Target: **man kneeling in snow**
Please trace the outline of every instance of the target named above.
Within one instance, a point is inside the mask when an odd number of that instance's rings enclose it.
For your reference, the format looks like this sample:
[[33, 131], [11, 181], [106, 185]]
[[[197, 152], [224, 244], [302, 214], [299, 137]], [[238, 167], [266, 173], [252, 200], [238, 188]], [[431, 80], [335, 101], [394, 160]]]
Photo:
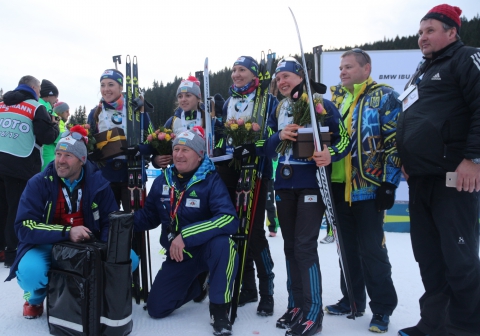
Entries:
[[173, 165], [166, 169], [153, 183], [144, 208], [135, 212], [135, 231], [151, 230], [162, 224], [161, 244], [167, 251], [167, 257], [155, 279], [149, 295], [147, 305], [149, 315], [156, 318], [166, 317], [176, 309], [200, 295], [201, 285], [197, 278], [199, 274], [209, 271], [210, 299], [210, 314], [213, 318], [214, 335], [230, 335], [232, 328], [228, 317], [233, 281], [237, 272], [238, 257], [230, 235], [236, 233], [238, 226], [238, 219], [226, 188], [216, 171], [213, 164], [205, 153], [205, 141], [202, 127], [195, 126], [192, 130], [179, 133], [173, 142]]

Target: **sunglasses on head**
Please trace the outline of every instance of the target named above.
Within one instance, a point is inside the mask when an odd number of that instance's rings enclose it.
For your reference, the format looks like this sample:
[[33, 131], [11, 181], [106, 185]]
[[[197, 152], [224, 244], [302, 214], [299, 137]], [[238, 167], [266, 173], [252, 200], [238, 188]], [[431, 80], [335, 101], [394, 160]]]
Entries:
[[61, 138], [66, 138], [64, 137], [71, 136], [73, 139], [78, 140], [83, 140], [85, 144], [88, 144], [88, 137], [85, 137], [81, 134], [77, 132], [74, 132], [66, 131], [61, 134]]
[[354, 48], [350, 50], [354, 52], [354, 53], [358, 53], [362, 54], [366, 61], [366, 63], [370, 63], [369, 58], [367, 56], [366, 52], [359, 48]]

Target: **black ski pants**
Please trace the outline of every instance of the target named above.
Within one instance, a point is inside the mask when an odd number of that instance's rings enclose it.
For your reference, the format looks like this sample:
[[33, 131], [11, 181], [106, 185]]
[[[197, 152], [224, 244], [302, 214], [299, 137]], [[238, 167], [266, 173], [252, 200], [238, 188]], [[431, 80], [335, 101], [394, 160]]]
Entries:
[[[338, 220], [337, 230], [339, 230], [343, 240], [343, 244], [351, 279], [353, 292], [357, 309], [360, 312], [365, 311], [366, 303], [365, 286], [370, 298], [369, 306], [374, 314], [383, 314], [392, 315], [397, 303], [397, 296], [392, 279], [391, 265], [388, 256], [383, 228], [384, 212], [377, 211], [374, 200], [352, 202], [351, 207], [344, 197], [345, 183], [332, 183], [332, 187]], [[341, 271], [341, 289], [344, 297], [340, 300], [348, 305], [349, 299], [342, 270]]]
[[18, 239], [15, 232], [14, 225], [18, 207], [21, 196], [27, 184], [27, 180], [15, 178], [13, 177], [0, 174], [0, 250], [5, 249], [5, 257], [8, 264], [12, 264], [16, 255], [16, 250], [18, 243]]
[[[258, 290], [261, 295], [273, 295], [274, 291], [274, 275], [273, 271], [274, 263], [270, 253], [268, 241], [266, 237], [265, 226], [265, 208], [267, 196], [268, 184], [269, 179], [262, 179], [259, 192], [255, 215], [247, 249], [247, 254], [243, 272], [242, 290], [256, 290], [255, 271], [255, 265], [257, 269], [257, 276], [259, 280], [259, 286]], [[218, 166], [217, 170], [223, 181], [226, 185], [233, 203], [236, 204], [236, 188], [239, 177], [239, 172], [224, 166]]]
[[408, 179], [409, 191], [409, 204], [412, 246], [415, 258], [418, 263], [425, 291], [419, 301], [421, 318], [417, 326], [424, 332], [433, 335], [480, 335], [480, 271], [479, 248], [479, 193], [459, 192], [455, 188], [445, 187], [445, 178], [435, 177], [412, 177]]
[[277, 210], [280, 227], [284, 241], [284, 250], [286, 261], [287, 274], [288, 308], [302, 308], [306, 319], [316, 322], [322, 314], [322, 293], [321, 274], [317, 249], [318, 245], [318, 239], [321, 223], [321, 219], [324, 213], [325, 207], [321, 198], [320, 191], [317, 187], [316, 189], [284, 189], [276, 190], [277, 198]]

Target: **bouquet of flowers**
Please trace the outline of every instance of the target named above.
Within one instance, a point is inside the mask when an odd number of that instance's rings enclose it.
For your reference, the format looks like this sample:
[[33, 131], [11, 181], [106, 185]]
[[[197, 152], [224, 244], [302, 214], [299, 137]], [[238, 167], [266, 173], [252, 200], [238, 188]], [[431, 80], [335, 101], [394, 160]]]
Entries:
[[156, 151], [161, 155], [172, 155], [173, 150], [172, 149], [172, 142], [175, 137], [175, 133], [170, 129], [164, 127], [160, 127], [153, 133], [147, 135], [147, 140]]
[[[310, 115], [310, 111], [308, 95], [305, 93], [300, 94], [302, 95], [298, 99], [298, 91], [292, 97], [292, 99], [288, 98], [290, 103], [293, 119], [292, 123], [297, 125], [304, 126], [308, 124], [312, 124]], [[320, 95], [314, 94], [313, 98], [314, 102], [313, 103], [315, 110], [315, 114], [316, 122], [323, 124], [326, 117], [327, 117], [327, 113], [323, 106], [323, 100]], [[282, 140], [275, 150], [283, 156], [292, 146], [292, 140]]]
[[241, 118], [236, 119], [232, 117], [225, 122], [224, 134], [226, 137], [228, 144], [235, 147], [245, 144], [250, 144], [255, 142], [260, 139], [260, 125], [257, 123], [250, 120], [244, 120]]

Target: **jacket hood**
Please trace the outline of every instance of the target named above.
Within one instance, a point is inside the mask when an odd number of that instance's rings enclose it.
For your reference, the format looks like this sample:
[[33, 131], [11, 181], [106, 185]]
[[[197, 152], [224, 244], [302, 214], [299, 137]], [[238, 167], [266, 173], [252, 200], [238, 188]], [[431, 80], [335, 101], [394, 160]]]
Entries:
[[[207, 175], [208, 174], [214, 171], [215, 171], [215, 167], [213, 163], [210, 159], [206, 154], [204, 154], [204, 158], [194, 174], [188, 183], [185, 189], [188, 189], [192, 184], [205, 179]], [[170, 185], [172, 184], [172, 180], [173, 170], [174, 165], [171, 165], [166, 171], [166, 179], [168, 184]]]
[[9, 106], [21, 103], [22, 102], [29, 99], [35, 99], [35, 97], [30, 93], [26, 91], [20, 90], [16, 90], [14, 91], [10, 91], [4, 94], [3, 96], [3, 100], [6, 105]]

